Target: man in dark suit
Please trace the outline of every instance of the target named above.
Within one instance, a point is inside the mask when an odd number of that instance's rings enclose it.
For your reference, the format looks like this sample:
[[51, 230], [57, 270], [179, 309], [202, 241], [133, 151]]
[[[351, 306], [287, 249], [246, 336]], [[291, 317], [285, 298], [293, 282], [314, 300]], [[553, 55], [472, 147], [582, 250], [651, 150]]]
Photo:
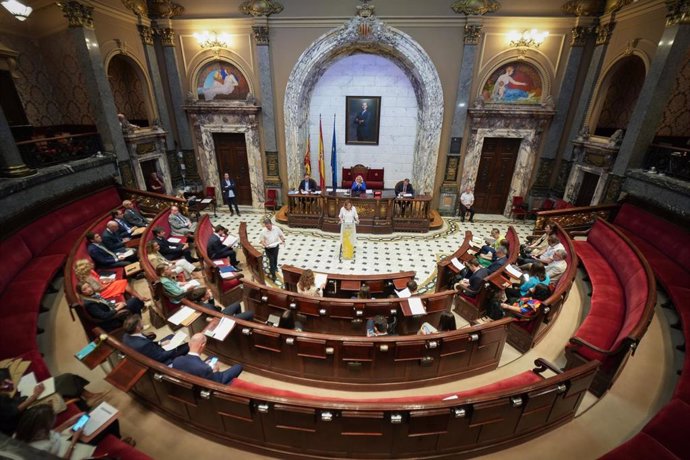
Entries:
[[410, 183], [408, 178], [405, 178], [402, 182], [398, 183], [395, 188], [395, 193], [396, 195], [405, 194], [409, 194], [414, 195], [414, 191], [412, 186]]
[[487, 268], [488, 273], [491, 274], [499, 269], [506, 263], [507, 255], [507, 250], [505, 246], [499, 246], [495, 251], [495, 259]]
[[111, 251], [114, 252], [123, 252], [127, 250], [124, 244], [131, 239], [127, 237], [123, 238], [120, 233], [120, 226], [116, 221], [112, 220], [106, 224], [106, 228], [102, 235], [103, 245]]
[[235, 251], [230, 247], [223, 244], [223, 240], [228, 237], [228, 232], [226, 228], [221, 225], [217, 225], [214, 229], [214, 234], [211, 235], [207, 243], [207, 253], [209, 258], [213, 260], [229, 257], [231, 264], [236, 267], [240, 264], [237, 260]]
[[363, 101], [362, 105], [362, 109], [355, 117], [354, 122], [356, 126], [357, 134], [357, 141], [366, 141], [370, 140], [371, 122], [371, 113], [368, 109], [368, 103]]
[[200, 260], [192, 255], [188, 244], [184, 244], [172, 243], [167, 240], [165, 230], [161, 227], [155, 227], [152, 231], [155, 241], [157, 241], [160, 247], [159, 251], [167, 260], [176, 260], [183, 257], [188, 261], [192, 263], [199, 261]]
[[86, 236], [88, 243], [87, 250], [89, 255], [97, 267], [107, 268], [125, 266], [129, 265], [131, 262], [120, 254], [111, 251], [103, 245], [101, 235], [93, 232], [88, 232]]
[[148, 225], [148, 221], [134, 206], [133, 202], [129, 200], [124, 200], [122, 205], [125, 209], [124, 213], [124, 217], [130, 226], [141, 227], [145, 227]]
[[224, 201], [228, 204], [231, 216], [234, 216], [233, 210], [233, 206], [238, 216], [241, 215], [236, 201], [237, 195], [236, 182], [230, 177], [229, 173], [224, 173], [224, 177], [221, 183], [223, 194]]
[[124, 311], [128, 311], [134, 314], [140, 314], [144, 306], [143, 301], [135, 297], [131, 297], [125, 302], [118, 302], [114, 303], [108, 300], [102, 298], [99, 294], [95, 293], [93, 289], [88, 282], [77, 284], [77, 291], [81, 297], [82, 303], [89, 315], [93, 317], [104, 330], [109, 331], [119, 328], [123, 325]]
[[159, 344], [143, 334], [143, 323], [140, 315], [131, 315], [125, 320], [124, 325], [125, 333], [122, 339], [123, 343], [138, 352], [156, 361], [168, 364], [175, 358], [189, 353], [189, 345], [185, 343], [171, 350], [166, 350], [160, 345], [164, 345], [174, 336], [171, 334], [164, 338]]
[[176, 357], [172, 363], [172, 368], [213, 381], [224, 384], [228, 384], [235, 378], [239, 376], [243, 369], [241, 365], [237, 364], [224, 371], [220, 371], [217, 362], [212, 369], [209, 363], [204, 362], [200, 356], [204, 351], [206, 344], [206, 336], [202, 333], [197, 333], [192, 336], [189, 342], [189, 353], [185, 355]]
[[462, 290], [464, 294], [470, 297], [475, 297], [479, 292], [484, 282], [484, 278], [488, 276], [489, 274], [488, 270], [480, 265], [476, 258], [472, 258], [467, 262], [467, 266], [472, 273], [472, 275], [467, 279], [463, 279], [454, 286], [456, 290]]
[[118, 224], [117, 232], [120, 237], [125, 241], [131, 240], [132, 236], [133, 227], [129, 225], [127, 221], [124, 219], [124, 215], [122, 211], [118, 209], [111, 212], [112, 220]]
[[299, 186], [299, 190], [301, 193], [305, 193], [317, 191], [318, 188], [315, 180], [311, 179], [309, 174], [305, 174], [304, 179], [300, 182]]

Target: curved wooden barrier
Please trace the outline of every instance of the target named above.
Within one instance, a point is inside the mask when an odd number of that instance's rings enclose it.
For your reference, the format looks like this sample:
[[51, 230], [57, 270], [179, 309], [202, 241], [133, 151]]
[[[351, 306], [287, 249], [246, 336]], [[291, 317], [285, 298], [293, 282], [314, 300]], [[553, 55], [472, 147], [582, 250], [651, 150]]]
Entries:
[[451, 263], [456, 258], [462, 262], [470, 258], [468, 251], [472, 246], [471, 244], [473, 236], [471, 231], [467, 230], [465, 233], [464, 240], [458, 249], [451, 255], [440, 260], [437, 264], [437, 277], [435, 289], [436, 292], [440, 292], [447, 289], [453, 289], [449, 285], [454, 277], [460, 271]]
[[250, 273], [253, 281], [263, 284], [265, 284], [265, 276], [263, 268], [263, 254], [254, 248], [249, 241], [247, 235], [246, 222], [240, 222], [239, 231], [239, 235], [240, 243], [245, 260], [246, 266]]

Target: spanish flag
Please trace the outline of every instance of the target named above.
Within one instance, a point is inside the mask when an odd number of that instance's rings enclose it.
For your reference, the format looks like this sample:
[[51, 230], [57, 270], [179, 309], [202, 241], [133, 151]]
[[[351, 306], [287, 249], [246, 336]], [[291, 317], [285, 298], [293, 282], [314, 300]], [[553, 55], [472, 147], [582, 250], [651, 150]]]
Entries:
[[325, 170], [324, 147], [323, 136], [321, 118], [320, 116], [319, 137], [319, 167], [320, 189], [325, 191]]
[[304, 158], [304, 174], [312, 175], [311, 174], [311, 168], [310, 147], [310, 138], [308, 135], [307, 139], [307, 143], [306, 150]]

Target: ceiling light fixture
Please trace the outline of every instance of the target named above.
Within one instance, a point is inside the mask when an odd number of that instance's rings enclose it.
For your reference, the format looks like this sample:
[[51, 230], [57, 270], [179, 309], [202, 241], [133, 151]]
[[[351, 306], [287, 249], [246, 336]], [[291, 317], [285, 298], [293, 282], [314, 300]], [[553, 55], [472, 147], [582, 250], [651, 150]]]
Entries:
[[31, 13], [33, 9], [30, 7], [23, 4], [16, 0], [6, 0], [2, 2], [2, 6], [12, 14], [17, 20], [21, 21], [25, 21]]
[[195, 33], [194, 36], [198, 42], [201, 48], [208, 49], [208, 48], [218, 50], [222, 48], [229, 48], [231, 41], [231, 37], [229, 33], [223, 33], [219, 34], [215, 32], [209, 32], [205, 31], [200, 33]]
[[510, 41], [510, 46], [518, 48], [538, 48], [542, 44], [549, 33], [547, 32], [540, 32], [534, 28], [530, 30], [526, 30], [520, 33], [515, 31], [508, 34], [508, 37]]

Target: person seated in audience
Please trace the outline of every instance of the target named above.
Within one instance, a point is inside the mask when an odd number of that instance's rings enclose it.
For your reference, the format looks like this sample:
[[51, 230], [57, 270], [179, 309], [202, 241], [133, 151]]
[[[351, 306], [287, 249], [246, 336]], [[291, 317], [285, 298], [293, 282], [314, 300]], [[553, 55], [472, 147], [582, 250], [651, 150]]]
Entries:
[[309, 269], [303, 271], [297, 284], [297, 292], [301, 294], [322, 297], [325, 287], [325, 283], [320, 286], [315, 286], [315, 279], [313, 271]]
[[486, 267], [489, 274], [493, 273], [500, 269], [507, 261], [507, 250], [505, 246], [499, 246], [495, 251], [495, 258], [493, 262], [487, 267]]
[[171, 350], [166, 350], [162, 347], [167, 345], [172, 338], [173, 334], [168, 335], [158, 342], [155, 341], [143, 334], [144, 326], [142, 319], [140, 315], [135, 314], [128, 317], [124, 322], [124, 327], [125, 333], [122, 338], [123, 343], [138, 352], [156, 361], [167, 364], [171, 363], [174, 358], [189, 353], [189, 345], [186, 343], [182, 344]]
[[91, 317], [95, 319], [100, 327], [107, 331], [111, 331], [118, 328], [122, 327], [125, 316], [129, 314], [140, 314], [144, 306], [144, 302], [136, 297], [131, 297], [125, 301], [115, 302], [106, 300], [93, 290], [88, 282], [77, 284], [77, 291], [80, 295], [81, 300], [84, 307]]
[[213, 381], [224, 384], [229, 384], [232, 380], [240, 375], [243, 369], [242, 365], [237, 364], [222, 372], [217, 362], [212, 368], [209, 360], [203, 361], [200, 356], [204, 351], [206, 344], [206, 336], [202, 333], [196, 333], [191, 338], [189, 342], [189, 353], [185, 355], [176, 357], [172, 363], [172, 368]]
[[129, 225], [135, 227], [146, 227], [149, 222], [135, 207], [133, 202], [129, 200], [125, 200], [121, 203], [124, 209], [124, 218]]
[[541, 306], [542, 302], [546, 300], [551, 294], [548, 286], [544, 284], [538, 284], [529, 289], [528, 295], [521, 297], [510, 304], [505, 302], [500, 304], [501, 309], [519, 318], [527, 318], [535, 316]]
[[177, 304], [181, 302], [183, 298], [196, 302], [206, 294], [208, 288], [200, 286], [196, 286], [191, 282], [182, 284], [175, 280], [175, 275], [170, 266], [160, 265], [156, 267], [156, 272], [160, 279], [160, 281], [166, 296], [172, 303]]
[[185, 243], [172, 243], [168, 241], [164, 227], [155, 227], [152, 231], [155, 241], [157, 241], [159, 245], [159, 251], [163, 256], [169, 260], [176, 260], [184, 257], [185, 260], [192, 263], [199, 262], [200, 259], [193, 256], [189, 247], [189, 244]]
[[527, 236], [528, 243], [521, 246], [521, 253], [522, 257], [528, 257], [533, 254], [538, 255], [542, 253], [548, 247], [548, 237], [554, 234], [556, 229], [554, 225], [547, 221], [544, 226], [544, 232], [538, 236]]
[[465, 190], [460, 196], [460, 205], [461, 221], [465, 222], [466, 213], [470, 213], [469, 221], [473, 223], [473, 219], [475, 212], [474, 208], [474, 204], [475, 198], [473, 193], [473, 189], [469, 184]]
[[185, 236], [189, 238], [192, 237], [196, 227], [196, 223], [192, 223], [188, 218], [181, 214], [177, 206], [172, 206], [168, 220], [170, 226], [171, 236]]
[[279, 321], [278, 326], [280, 328], [292, 330], [299, 332], [303, 332], [303, 326], [301, 322], [296, 320], [294, 311], [290, 310], [285, 310], [282, 314]]
[[488, 270], [480, 265], [477, 258], [473, 258], [466, 262], [467, 267], [471, 273], [470, 277], [461, 280], [454, 285], [455, 290], [461, 290], [463, 294], [469, 297], [474, 297], [479, 293], [484, 282], [484, 278], [489, 275]]
[[505, 239], [505, 235], [501, 235], [500, 230], [497, 228], [493, 228], [490, 233], [490, 235], [494, 240], [494, 241], [493, 245], [494, 249], [498, 249], [498, 245], [499, 247]]
[[418, 289], [418, 286], [415, 280], [409, 280], [406, 285], [406, 287], [412, 295], [416, 293]]
[[412, 186], [408, 178], [406, 178], [401, 182], [397, 184], [396, 185], [395, 190], [395, 194], [398, 195], [405, 194], [409, 194], [414, 195], [414, 191]]
[[517, 287], [510, 287], [505, 289], [506, 296], [511, 304], [516, 299], [517, 299], [528, 295], [529, 290], [539, 284], [543, 284], [547, 286], [550, 284], [550, 279], [545, 270], [544, 265], [540, 262], [536, 261], [530, 265], [528, 273], [528, 278]]
[[[197, 301], [197, 303], [210, 309], [214, 309], [224, 314], [224, 315], [236, 317], [244, 320], [251, 321], [254, 317], [254, 313], [249, 311], [243, 312], [241, 310], [241, 302], [236, 302], [224, 308], [216, 304], [215, 299], [214, 299], [210, 290], [206, 290], [205, 294]], [[207, 321], [213, 320], [208, 316]]]
[[556, 250], [561, 249], [566, 250], [557, 235], [550, 235], [548, 238], [548, 245], [542, 253], [536, 255], [536, 252], [532, 252], [531, 256], [526, 258], [518, 258], [518, 261], [522, 269], [527, 269], [531, 263], [538, 261], [545, 265], [551, 263], [553, 260], [553, 256]]
[[303, 179], [300, 183], [298, 189], [300, 193], [307, 193], [317, 191], [318, 187], [315, 180], [311, 179], [309, 174], [305, 174]]
[[106, 228], [102, 234], [102, 241], [104, 246], [112, 252], [123, 252], [127, 250], [125, 243], [131, 240], [129, 236], [122, 237], [119, 224], [115, 220], [111, 220], [106, 224]]
[[360, 286], [360, 288], [356, 297], [354, 298], [361, 299], [369, 299], [371, 298], [370, 293], [370, 288], [368, 284], [364, 283]]
[[228, 236], [228, 229], [221, 225], [215, 225], [214, 232], [210, 237], [207, 243], [207, 253], [209, 258], [213, 260], [229, 258], [232, 266], [236, 268], [240, 266], [236, 256], [236, 252], [230, 247], [223, 244], [223, 242]]
[[134, 228], [128, 224], [124, 217], [123, 210], [118, 209], [111, 212], [111, 216], [112, 220], [118, 224], [117, 231], [118, 235], [124, 240], [127, 239], [127, 241], [132, 240], [132, 232]]
[[93, 263], [87, 259], [80, 259], [75, 262], [74, 271], [79, 283], [88, 283], [95, 292], [100, 294], [100, 296], [107, 300], [122, 298], [126, 293], [145, 302], [151, 299], [138, 292], [132, 287], [127, 279], [115, 279], [111, 277], [102, 277], [95, 271]]
[[362, 175], [358, 175], [353, 182], [351, 188], [351, 192], [355, 194], [363, 193], [366, 192], [366, 184], [363, 179]]
[[86, 237], [88, 243], [87, 248], [87, 252], [97, 267], [107, 268], [116, 267], [123, 267], [128, 265], [133, 262], [136, 262], [136, 255], [125, 257], [124, 253], [118, 253], [110, 250], [103, 245], [101, 235], [97, 233], [87, 232]]
[[[30, 395], [25, 397], [18, 392], [14, 392], [15, 388], [11, 379], [7, 379], [0, 382], [8, 391], [0, 391], [0, 432], [8, 436], [12, 435], [16, 429], [20, 418], [24, 411], [35, 403], [46, 387], [42, 382], [36, 385]], [[85, 388], [91, 383], [80, 375], [65, 373], [54, 377], [55, 392], [60, 395], [63, 400], [75, 400], [76, 405], [82, 410], [87, 410], [96, 406], [101, 403], [107, 393], [92, 393]]]
[[457, 329], [456, 320], [452, 312], [445, 311], [441, 313], [439, 320], [438, 329], [427, 322], [424, 322], [417, 333], [419, 335], [426, 335], [440, 332], [453, 331]]
[[482, 267], [487, 267], [495, 261], [496, 257], [496, 249], [494, 245], [496, 241], [494, 237], [489, 236], [484, 238], [484, 245], [480, 249], [476, 256], [478, 261]]
[[193, 278], [202, 278], [201, 269], [185, 259], [179, 259], [171, 261], [165, 258], [160, 252], [160, 244], [155, 238], [147, 243], [147, 255], [152, 267], [156, 267], [160, 265], [170, 266], [173, 272], [178, 276], [181, 272], [185, 279], [189, 280]]
[[566, 270], [568, 265], [566, 260], [567, 254], [565, 249], [558, 249], [554, 252], [552, 262], [547, 265], [546, 266], [545, 270], [551, 281], [551, 282], [555, 282], [560, 279], [562, 275]]
[[378, 315], [373, 318], [368, 318], [366, 325], [366, 329], [367, 337], [371, 337], [378, 336], [388, 335], [389, 331], [389, 325], [387, 319], [382, 315]]

